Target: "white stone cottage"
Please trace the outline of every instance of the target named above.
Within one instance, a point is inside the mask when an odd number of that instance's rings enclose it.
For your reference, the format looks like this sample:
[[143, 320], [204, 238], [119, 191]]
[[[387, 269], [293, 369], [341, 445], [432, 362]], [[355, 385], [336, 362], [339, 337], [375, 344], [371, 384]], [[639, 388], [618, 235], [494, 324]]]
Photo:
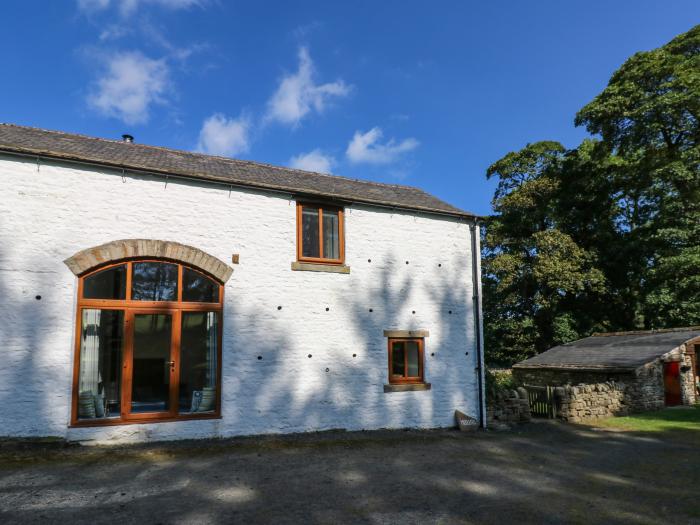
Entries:
[[479, 241], [477, 218], [416, 188], [368, 182], [231, 159], [11, 125], [0, 127], [0, 436], [55, 436], [86, 442], [139, 441], [325, 430], [452, 426], [456, 408], [483, 422]]

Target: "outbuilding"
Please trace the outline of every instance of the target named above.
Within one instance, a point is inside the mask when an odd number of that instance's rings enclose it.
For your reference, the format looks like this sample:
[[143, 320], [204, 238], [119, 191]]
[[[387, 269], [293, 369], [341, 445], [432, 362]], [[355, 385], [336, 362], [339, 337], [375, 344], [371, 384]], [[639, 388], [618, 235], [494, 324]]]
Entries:
[[556, 417], [569, 421], [575, 421], [620, 415], [678, 405], [688, 405], [699, 401], [696, 350], [700, 350], [700, 326], [665, 330], [599, 333], [583, 339], [560, 345], [513, 366], [513, 377], [527, 389], [533, 415]]
[[453, 426], [455, 409], [484, 422], [478, 218], [415, 187], [384, 184], [139, 144], [132, 137], [110, 140], [13, 125], [0, 125], [0, 343], [0, 434], [7, 436], [55, 436], [86, 442], [142, 441], [325, 430]]

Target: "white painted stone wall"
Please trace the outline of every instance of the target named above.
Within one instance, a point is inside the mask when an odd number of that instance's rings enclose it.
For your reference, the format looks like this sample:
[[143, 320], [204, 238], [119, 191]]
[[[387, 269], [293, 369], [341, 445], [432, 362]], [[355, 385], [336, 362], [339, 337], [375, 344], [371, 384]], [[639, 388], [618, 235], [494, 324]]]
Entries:
[[[356, 429], [452, 426], [455, 408], [478, 418], [477, 367], [473, 319], [469, 225], [458, 220], [356, 205], [346, 208], [346, 262], [351, 268], [350, 275], [293, 271], [289, 268], [296, 255], [295, 202], [283, 196], [237, 190], [201, 183], [130, 174], [123, 176], [113, 171], [45, 161], [38, 167], [34, 160], [2, 155], [0, 163], [0, 436], [58, 436], [89, 442], [135, 441], [309, 431], [335, 428]], [[230, 263], [233, 252], [241, 255], [225, 290], [223, 349], [222, 419], [69, 429], [77, 280], [62, 261], [78, 251], [122, 238], [148, 238], [186, 243]], [[425, 350], [425, 378], [433, 387], [428, 391], [383, 393], [387, 377], [387, 347], [383, 329], [428, 329]]]

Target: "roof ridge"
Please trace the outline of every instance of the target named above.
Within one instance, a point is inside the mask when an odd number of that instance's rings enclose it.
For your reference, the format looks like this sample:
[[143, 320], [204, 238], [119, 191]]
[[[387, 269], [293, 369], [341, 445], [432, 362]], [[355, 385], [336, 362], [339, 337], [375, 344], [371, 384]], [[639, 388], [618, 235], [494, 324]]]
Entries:
[[622, 331], [616, 332], [593, 332], [590, 337], [606, 337], [630, 335], [650, 335], [658, 333], [666, 333], [687, 331], [700, 330], [700, 326], [691, 326], [687, 327], [682, 327], [661, 329], [643, 330]]
[[311, 174], [336, 179], [340, 179], [383, 187], [391, 187], [408, 189], [416, 191], [420, 191], [427, 194], [424, 190], [416, 186], [385, 183], [348, 177], [340, 175], [305, 170], [272, 164], [259, 161], [235, 158], [168, 147], [134, 142], [127, 143], [121, 140], [94, 136], [77, 133], [54, 130], [32, 126], [25, 126], [12, 123], [2, 122], [0, 125], [22, 129], [34, 130], [41, 132], [74, 137], [116, 144], [124, 144], [128, 147], [140, 147], [170, 152], [174, 152], [199, 158], [209, 158], [220, 159], [229, 162], [247, 164], [266, 167], [291, 172], [305, 174]]

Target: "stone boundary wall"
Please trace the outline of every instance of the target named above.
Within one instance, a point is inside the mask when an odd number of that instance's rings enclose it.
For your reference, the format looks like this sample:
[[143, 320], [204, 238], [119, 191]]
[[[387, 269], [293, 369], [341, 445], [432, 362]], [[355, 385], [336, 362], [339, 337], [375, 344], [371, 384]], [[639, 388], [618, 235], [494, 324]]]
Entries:
[[565, 421], [578, 422], [586, 420], [610, 417], [663, 408], [665, 404], [663, 376], [663, 364], [660, 358], [631, 372], [625, 373], [528, 369], [514, 369], [513, 374], [517, 382], [524, 385], [555, 386], [555, 397], [557, 417]]
[[487, 419], [487, 427], [492, 426], [497, 428], [500, 425], [510, 425], [527, 422], [531, 421], [531, 416], [527, 393], [523, 387], [516, 390], [509, 390], [504, 392], [500, 392], [495, 396], [490, 396], [487, 400], [487, 407], [486, 411]]
[[563, 421], [572, 422], [580, 422], [585, 420], [596, 419], [629, 414], [632, 406], [628, 403], [628, 395], [629, 385], [622, 382], [611, 381], [597, 384], [585, 384], [574, 386], [568, 385], [555, 388], [555, 396], [557, 404], [557, 417]]

